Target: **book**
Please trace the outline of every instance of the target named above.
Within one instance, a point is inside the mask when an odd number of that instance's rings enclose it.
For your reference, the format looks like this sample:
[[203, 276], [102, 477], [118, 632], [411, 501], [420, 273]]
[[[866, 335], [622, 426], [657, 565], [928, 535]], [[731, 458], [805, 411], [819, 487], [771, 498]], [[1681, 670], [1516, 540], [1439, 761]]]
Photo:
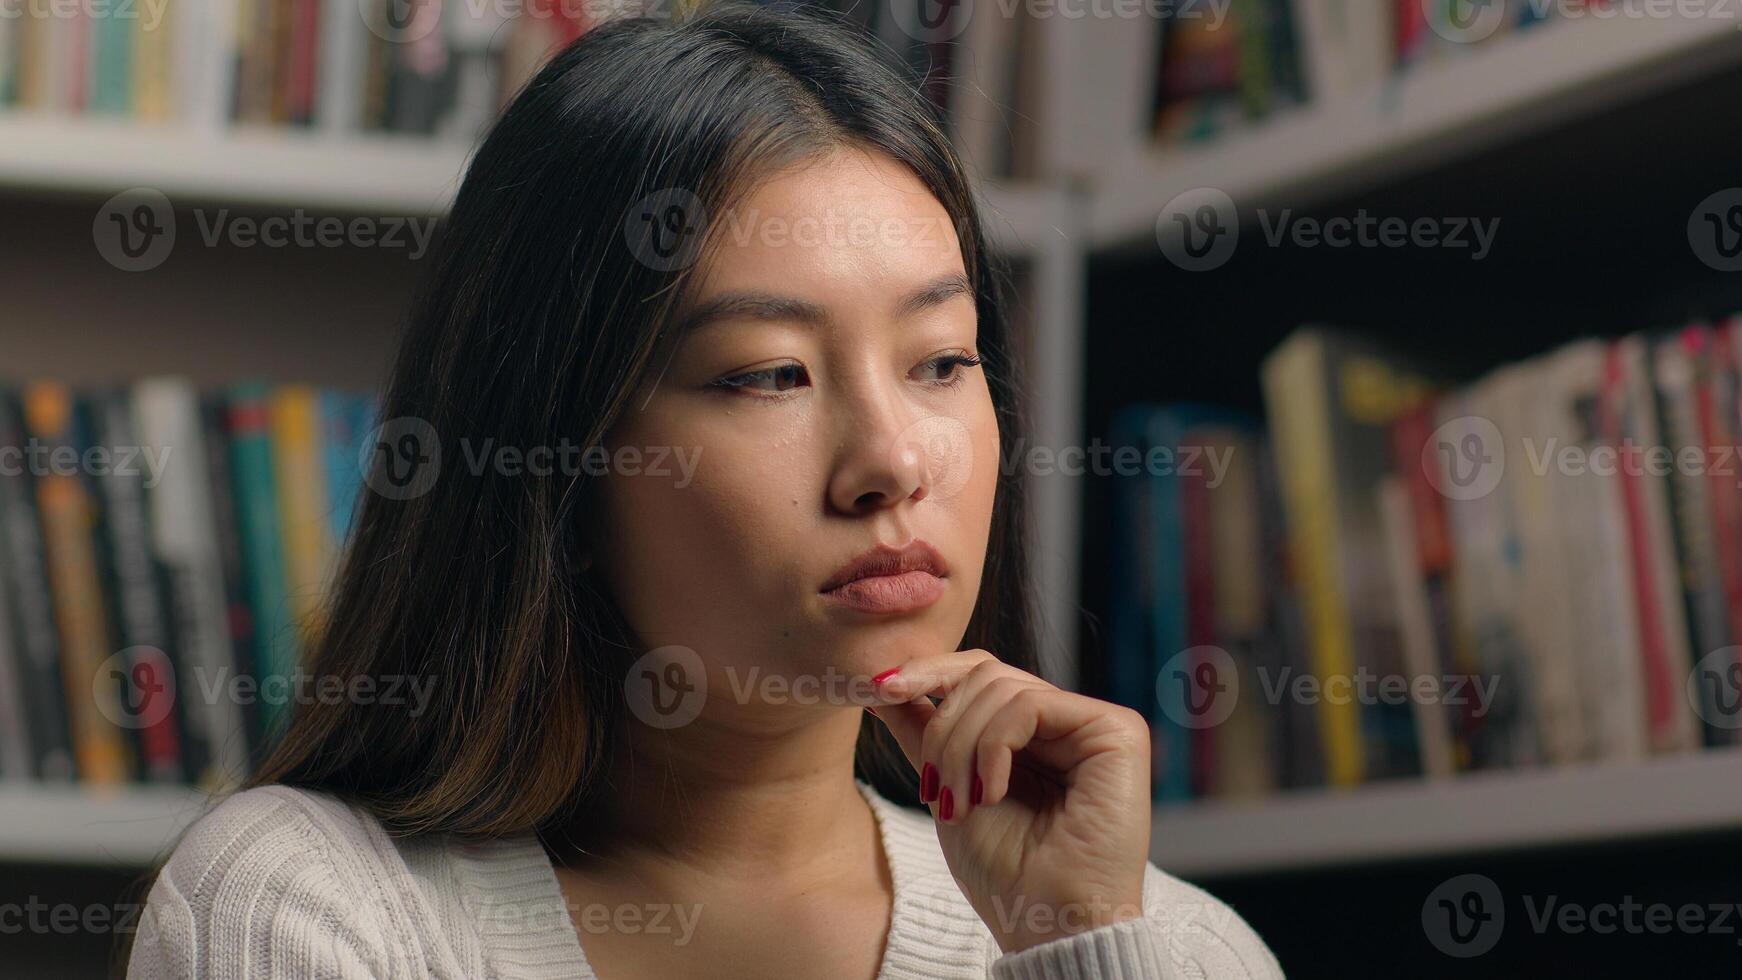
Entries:
[[[66, 688], [62, 676], [59, 647], [42, 532], [37, 509], [32, 466], [0, 467], [0, 564], [4, 569], [0, 600], [11, 628], [13, 662], [12, 682], [17, 684], [34, 779], [51, 782], [72, 781], [76, 772], [66, 708]], [[27, 436], [22, 404], [15, 390], [0, 387], [0, 447], [25, 450]]]
[[70, 391], [54, 381], [36, 381], [24, 389], [23, 400], [27, 431], [50, 452], [51, 466], [34, 480], [42, 529], [46, 568], [59, 635], [64, 699], [78, 778], [92, 784], [122, 783], [132, 778], [133, 760], [119, 720], [125, 718], [123, 682], [111, 664], [112, 641], [103, 597], [94, 536], [97, 504], [78, 468], [86, 443]]
[[[1365, 678], [1399, 677], [1403, 672], [1395, 601], [1388, 582], [1382, 530], [1377, 522], [1377, 486], [1388, 470], [1388, 438], [1391, 424], [1427, 395], [1428, 383], [1369, 346], [1339, 332], [1309, 326], [1293, 334], [1263, 362], [1263, 385], [1283, 487], [1283, 498], [1313, 666], [1320, 683], [1352, 691]], [[1420, 773], [1415, 721], [1408, 706], [1351, 696], [1333, 697], [1328, 690], [1319, 713], [1328, 783], [1339, 787], [1365, 780]]]

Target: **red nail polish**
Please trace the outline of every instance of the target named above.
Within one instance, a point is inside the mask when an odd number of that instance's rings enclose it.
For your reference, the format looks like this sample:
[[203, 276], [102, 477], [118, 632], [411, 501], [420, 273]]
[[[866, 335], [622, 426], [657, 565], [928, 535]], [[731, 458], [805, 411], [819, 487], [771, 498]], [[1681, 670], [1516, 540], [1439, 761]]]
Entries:
[[930, 803], [937, 799], [939, 791], [939, 775], [932, 763], [926, 763], [922, 766], [920, 786], [920, 796], [921, 802]]
[[970, 801], [971, 805], [978, 805], [982, 802], [984, 794], [984, 788], [982, 778], [975, 774], [971, 785], [970, 796]]
[[880, 685], [891, 677], [898, 673], [900, 668], [891, 668], [874, 676], [871, 680], [874, 685]]
[[953, 794], [950, 787], [946, 786], [941, 789], [939, 800], [939, 814], [941, 820], [948, 821], [953, 817]]

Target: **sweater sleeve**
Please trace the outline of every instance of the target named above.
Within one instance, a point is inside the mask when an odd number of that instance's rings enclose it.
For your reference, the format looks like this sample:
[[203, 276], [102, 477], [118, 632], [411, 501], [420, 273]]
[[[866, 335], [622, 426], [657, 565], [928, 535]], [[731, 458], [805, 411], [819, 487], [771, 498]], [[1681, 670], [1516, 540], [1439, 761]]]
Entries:
[[233, 796], [192, 826], [157, 876], [140, 917], [128, 966], [128, 980], [173, 980], [282, 977], [370, 978], [403, 975], [391, 956], [372, 909], [345, 880], [334, 846], [295, 801], [262, 788]]
[[1252, 980], [1279, 980], [1283, 975], [1280, 965], [1266, 945], [1234, 910], [1205, 892], [1149, 865], [1145, 875], [1143, 916], [1049, 942], [997, 958], [991, 971], [995, 980]]

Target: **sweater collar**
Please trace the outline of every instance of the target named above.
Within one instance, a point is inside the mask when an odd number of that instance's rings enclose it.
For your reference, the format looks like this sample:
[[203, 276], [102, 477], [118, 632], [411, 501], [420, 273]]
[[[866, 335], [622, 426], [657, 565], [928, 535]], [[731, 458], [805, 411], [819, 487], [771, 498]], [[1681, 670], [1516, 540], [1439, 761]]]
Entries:
[[[904, 809], [880, 796], [868, 783], [856, 783], [872, 811], [894, 891], [890, 922], [877, 980], [914, 976], [945, 978], [983, 976], [984, 928], [947, 869], [930, 815]], [[525, 919], [514, 928], [502, 928], [492, 919], [477, 920], [480, 939], [491, 975], [527, 978], [563, 977], [599, 980], [588, 962], [570, 916], [553, 863], [536, 835], [528, 833], [501, 840], [490, 856], [465, 847], [456, 854], [456, 869], [484, 908], [544, 908], [535, 928]]]

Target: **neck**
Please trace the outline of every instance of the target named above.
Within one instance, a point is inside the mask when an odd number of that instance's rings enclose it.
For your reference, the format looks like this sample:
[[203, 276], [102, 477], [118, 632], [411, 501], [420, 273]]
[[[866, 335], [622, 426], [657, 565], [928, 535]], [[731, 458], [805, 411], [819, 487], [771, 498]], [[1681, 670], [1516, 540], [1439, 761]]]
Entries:
[[599, 800], [577, 842], [593, 855], [609, 855], [613, 863], [643, 858], [723, 875], [805, 874], [808, 870], [838, 866], [840, 856], [875, 847], [874, 819], [853, 781], [853, 758], [861, 714], [858, 709], [834, 707], [812, 711], [783, 708], [778, 715], [758, 717], [720, 716], [706, 710], [694, 723], [672, 730], [656, 730], [631, 720], [596, 794]]

